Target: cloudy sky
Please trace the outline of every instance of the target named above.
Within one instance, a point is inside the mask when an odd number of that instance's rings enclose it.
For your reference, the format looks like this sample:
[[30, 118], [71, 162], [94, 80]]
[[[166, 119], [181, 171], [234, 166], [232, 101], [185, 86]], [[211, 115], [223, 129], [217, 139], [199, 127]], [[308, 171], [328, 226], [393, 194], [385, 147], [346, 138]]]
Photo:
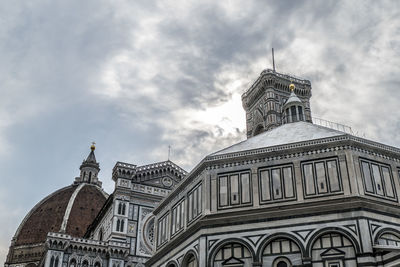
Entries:
[[97, 142], [96, 156], [102, 167], [100, 177], [107, 192], [112, 192], [111, 170], [116, 161], [124, 161], [138, 165], [167, 160], [169, 144], [172, 148], [171, 159], [188, 171], [207, 154], [245, 138], [245, 125], [240, 96], [265, 68], [271, 67], [270, 49], [274, 46], [277, 71], [289, 73], [311, 80], [313, 88], [312, 107], [313, 116], [348, 125], [368, 138], [400, 147], [400, 118], [398, 108], [400, 96], [400, 1], [287, 1], [213, 0], [131, 1], [71, 0], [67, 1], [39, 0], [34, 1], [17, 0], [0, 2], [0, 180], [0, 263], [4, 262], [12, 236], [26, 213], [41, 199], [58, 188], [69, 185], [79, 173], [79, 166], [88, 153], [91, 141]]

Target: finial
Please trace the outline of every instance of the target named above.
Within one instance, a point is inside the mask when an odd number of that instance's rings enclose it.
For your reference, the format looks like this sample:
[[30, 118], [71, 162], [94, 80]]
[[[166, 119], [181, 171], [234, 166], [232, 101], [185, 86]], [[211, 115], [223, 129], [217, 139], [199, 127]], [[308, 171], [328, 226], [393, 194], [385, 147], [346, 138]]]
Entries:
[[289, 89], [293, 92], [295, 88], [295, 86], [292, 82], [289, 86]]
[[92, 142], [92, 144], [90, 148], [93, 152], [94, 151], [96, 147], [95, 146], [96, 143], [94, 142]]

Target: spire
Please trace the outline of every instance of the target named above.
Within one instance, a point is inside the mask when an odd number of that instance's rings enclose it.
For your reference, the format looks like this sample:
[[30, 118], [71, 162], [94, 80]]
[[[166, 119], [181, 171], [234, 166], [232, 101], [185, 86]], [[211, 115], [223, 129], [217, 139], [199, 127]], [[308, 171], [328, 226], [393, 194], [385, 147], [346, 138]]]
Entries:
[[80, 177], [75, 178], [75, 183], [82, 183], [84, 182], [94, 184], [101, 186], [101, 182], [99, 181], [97, 176], [100, 170], [99, 165], [99, 164], [96, 160], [95, 154], [94, 152], [96, 148], [95, 146], [95, 142], [92, 142], [90, 149], [91, 150], [89, 154], [86, 159], [82, 163], [80, 167], [80, 172], [81, 170]]
[[90, 146], [91, 151], [88, 156], [86, 160], [86, 162], [91, 163], [96, 163], [96, 158], [94, 153], [95, 147], [96, 149], [95, 145], [95, 142], [92, 142], [91, 148]]

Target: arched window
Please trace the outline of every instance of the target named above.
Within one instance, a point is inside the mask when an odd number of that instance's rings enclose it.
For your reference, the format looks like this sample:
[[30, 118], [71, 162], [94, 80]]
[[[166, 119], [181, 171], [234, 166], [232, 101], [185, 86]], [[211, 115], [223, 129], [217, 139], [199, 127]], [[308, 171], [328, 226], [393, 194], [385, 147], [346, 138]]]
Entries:
[[124, 230], [124, 220], [121, 220], [120, 231], [121, 232], [125, 231]]
[[126, 208], [126, 204], [124, 203], [123, 202], [122, 209], [122, 215], [125, 215]]
[[86, 260], [84, 260], [82, 264], [82, 267], [88, 267], [88, 261]]
[[54, 267], [58, 267], [59, 261], [59, 257], [57, 256], [54, 263]]
[[379, 238], [377, 243], [382, 246], [399, 247], [400, 247], [400, 239], [399, 235], [392, 233], [383, 233]]
[[356, 255], [354, 247], [351, 241], [346, 237], [339, 233], [331, 232], [333, 233], [328, 233], [321, 236], [313, 243], [311, 254], [312, 258], [312, 262], [323, 262], [325, 266], [336, 266], [340, 267], [345, 266], [357, 266]]
[[76, 267], [76, 260], [74, 259], [73, 258], [70, 262], [69, 267]]
[[[266, 246], [263, 252], [263, 257], [262, 259], [264, 263], [273, 262], [273, 267], [291, 267], [292, 264], [297, 265], [301, 265], [301, 260], [302, 256], [301, 251], [298, 245], [293, 241], [287, 238], [278, 238], [269, 242]], [[288, 259], [292, 259], [292, 262]]]
[[214, 259], [213, 266], [223, 266], [225, 265], [239, 267], [244, 266], [242, 267], [252, 266], [252, 256], [250, 252], [247, 247], [239, 243], [229, 243], [220, 248], [216, 254]]
[[122, 204], [121, 201], [118, 205], [118, 214], [122, 214]]
[[50, 267], [54, 267], [54, 262], [55, 260], [53, 255], [50, 260]]
[[88, 178], [89, 184], [91, 182], [92, 172], [89, 172], [89, 180]]
[[116, 224], [116, 231], [120, 231], [120, 223], [121, 225], [120, 219], [117, 219]]
[[94, 267], [101, 267], [101, 266], [100, 262], [96, 261], [98, 262], [95, 262]]
[[192, 254], [187, 258], [187, 259], [184, 264], [183, 266], [186, 267], [198, 267], [198, 265], [196, 257]]

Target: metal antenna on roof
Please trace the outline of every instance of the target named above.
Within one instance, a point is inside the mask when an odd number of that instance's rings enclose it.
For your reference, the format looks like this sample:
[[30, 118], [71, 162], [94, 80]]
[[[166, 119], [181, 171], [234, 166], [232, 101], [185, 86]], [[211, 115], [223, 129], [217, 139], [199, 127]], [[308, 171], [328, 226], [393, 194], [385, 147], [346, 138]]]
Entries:
[[272, 56], [273, 68], [273, 72], [277, 71], [275, 69], [274, 53], [274, 48], [272, 48]]

